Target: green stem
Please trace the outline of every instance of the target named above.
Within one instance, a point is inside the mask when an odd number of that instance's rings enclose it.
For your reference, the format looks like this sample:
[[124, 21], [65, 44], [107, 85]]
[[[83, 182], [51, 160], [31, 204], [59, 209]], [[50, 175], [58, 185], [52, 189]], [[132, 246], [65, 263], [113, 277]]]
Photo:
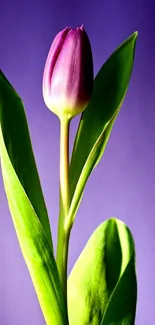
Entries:
[[58, 231], [57, 252], [56, 257], [57, 265], [64, 294], [67, 303], [67, 269], [68, 255], [68, 251], [69, 239], [70, 231], [65, 229], [65, 221], [67, 217], [69, 208], [69, 131], [70, 121], [67, 119], [62, 119], [64, 120], [60, 120], [60, 209], [58, 227]]

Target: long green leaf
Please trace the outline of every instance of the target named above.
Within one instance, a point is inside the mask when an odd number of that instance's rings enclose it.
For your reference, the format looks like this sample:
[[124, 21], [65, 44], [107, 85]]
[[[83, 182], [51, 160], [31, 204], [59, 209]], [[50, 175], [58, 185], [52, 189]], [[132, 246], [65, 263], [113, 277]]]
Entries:
[[133, 238], [129, 230], [125, 224], [119, 220], [113, 218], [106, 221], [99, 226], [91, 236], [75, 265], [68, 279], [68, 309], [70, 325], [84, 325], [88, 324], [95, 325], [134, 325], [137, 296], [137, 286], [135, 268], [135, 255]]
[[39, 178], [34, 157], [31, 142], [26, 118], [22, 101], [14, 89], [1, 71], [0, 72], [0, 122], [2, 130], [4, 141], [9, 158], [18, 177], [22, 186], [24, 189], [45, 231], [48, 240], [53, 250], [53, 247], [50, 226], [46, 208], [42, 192]]
[[[48, 228], [48, 220], [40, 187], [38, 186], [39, 182], [28, 135], [28, 130], [22, 104], [20, 99], [3, 75], [1, 73], [0, 82], [0, 152], [3, 178], [6, 193], [13, 221], [18, 239], [23, 255], [31, 276], [47, 325], [66, 325], [68, 324], [66, 307], [56, 264], [53, 253], [50, 236], [50, 231]], [[36, 193], [32, 193], [35, 189]]]
[[117, 49], [103, 66], [94, 81], [94, 89], [92, 99], [87, 109], [82, 114], [75, 140], [70, 165], [70, 209], [67, 222], [73, 223], [76, 212], [83, 194], [84, 188], [91, 171], [95, 168], [102, 156], [106, 147], [113, 125], [122, 105], [126, 93], [132, 70], [134, 58], [135, 45], [137, 37], [137, 33], [134, 33]]

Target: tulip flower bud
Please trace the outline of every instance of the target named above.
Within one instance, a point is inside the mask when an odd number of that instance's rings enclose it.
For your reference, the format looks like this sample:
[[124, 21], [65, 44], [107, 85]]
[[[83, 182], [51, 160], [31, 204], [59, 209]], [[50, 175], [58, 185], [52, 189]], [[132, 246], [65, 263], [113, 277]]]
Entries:
[[43, 95], [45, 103], [49, 109], [61, 118], [66, 118], [70, 119], [74, 116], [83, 111], [87, 106], [91, 98], [93, 87], [93, 62], [90, 42], [83, 26], [79, 27], [81, 28], [73, 29], [68, 27], [58, 33], [53, 42], [46, 61], [43, 77]]

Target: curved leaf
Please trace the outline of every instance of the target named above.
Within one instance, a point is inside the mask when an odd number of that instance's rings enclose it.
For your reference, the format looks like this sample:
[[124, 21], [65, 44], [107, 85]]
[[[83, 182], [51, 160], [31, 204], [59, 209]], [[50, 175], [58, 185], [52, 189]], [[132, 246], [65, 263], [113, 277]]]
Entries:
[[24, 109], [22, 102], [20, 98], [14, 89], [1, 71], [0, 72], [0, 123], [2, 131], [4, 141], [9, 158], [21, 184], [25, 191], [45, 231], [48, 240], [53, 250], [50, 226], [46, 208], [42, 192], [39, 178], [34, 157], [31, 144], [28, 127], [25, 114]]
[[68, 279], [68, 305], [69, 321], [70, 325], [84, 325], [88, 324], [95, 325], [133, 325], [134, 323], [137, 297], [137, 288], [135, 268], [135, 259], [134, 244], [132, 236], [129, 230], [125, 224], [119, 220], [113, 218], [104, 222], [98, 227], [90, 238], [76, 263]]
[[67, 223], [73, 223], [75, 215], [82, 197], [85, 185], [90, 174], [93, 169], [97, 165], [103, 154], [107, 144], [113, 125], [122, 105], [127, 89], [131, 74], [134, 58], [135, 45], [137, 36], [137, 33], [134, 33], [116, 50], [103, 66], [96, 77], [94, 83], [94, 89], [92, 99], [87, 109], [82, 114], [75, 140], [70, 165], [70, 209], [66, 224]]
[[[23, 255], [31, 276], [47, 325], [67, 325], [68, 323], [66, 307], [57, 268], [52, 249], [51, 240], [49, 236], [50, 232], [48, 229], [48, 220], [40, 187], [36, 169], [28, 135], [28, 130], [23, 108], [21, 101], [11, 86], [5, 80], [4, 75], [0, 79], [0, 152], [2, 169], [2, 173], [6, 194], [16, 232]], [[34, 189], [37, 193], [32, 193]]]

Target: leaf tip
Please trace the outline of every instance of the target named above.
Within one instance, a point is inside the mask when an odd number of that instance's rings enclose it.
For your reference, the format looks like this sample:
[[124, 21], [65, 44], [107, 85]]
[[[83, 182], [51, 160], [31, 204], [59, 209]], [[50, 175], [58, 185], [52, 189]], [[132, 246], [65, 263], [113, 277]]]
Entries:
[[136, 31], [134, 33], [136, 39], [138, 36], [138, 31]]
[[138, 31], [136, 31], [128, 37], [127, 41], [130, 41], [135, 43], [137, 39], [138, 35]]
[[132, 35], [133, 40], [136, 41], [138, 36], [138, 31], [135, 31]]

